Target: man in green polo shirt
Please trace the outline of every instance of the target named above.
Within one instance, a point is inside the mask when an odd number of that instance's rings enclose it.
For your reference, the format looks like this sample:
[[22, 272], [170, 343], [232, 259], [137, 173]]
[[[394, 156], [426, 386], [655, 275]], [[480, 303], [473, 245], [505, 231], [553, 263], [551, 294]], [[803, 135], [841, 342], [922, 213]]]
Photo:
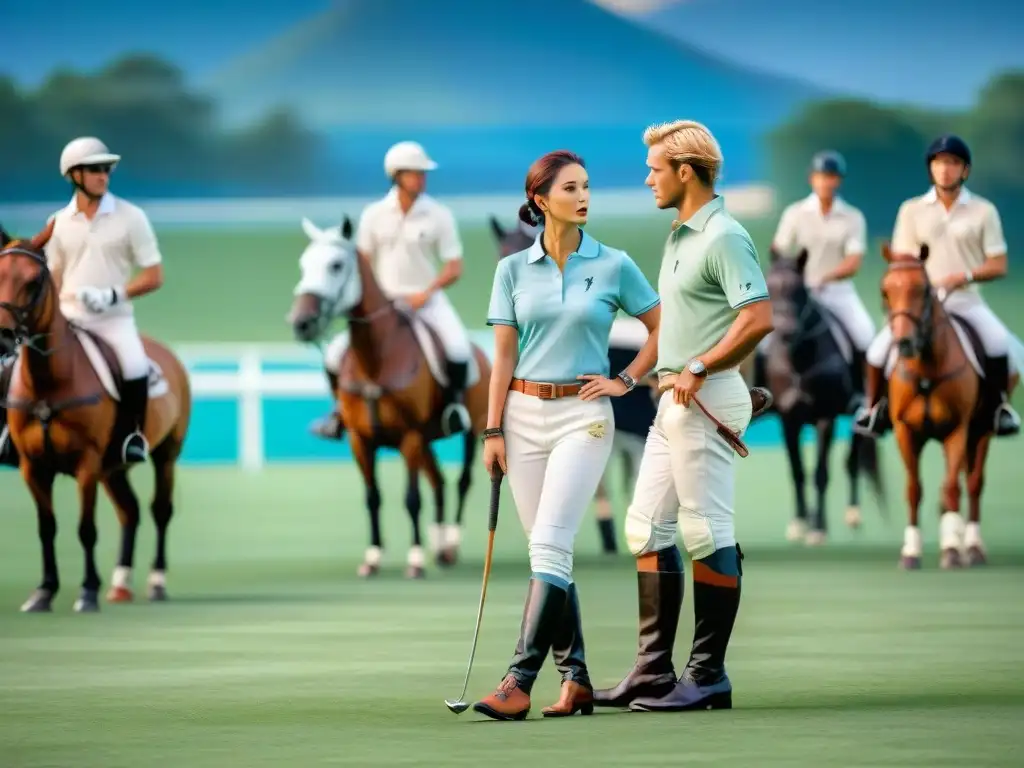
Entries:
[[[645, 134], [650, 172], [647, 180], [659, 208], [680, 212], [667, 242], [659, 279], [662, 310], [657, 368], [663, 394], [647, 442], [626, 524], [626, 539], [637, 558], [640, 631], [638, 655], [632, 671], [614, 688], [595, 691], [595, 704], [651, 711], [731, 708], [732, 688], [723, 663], [740, 600], [741, 558], [734, 531], [734, 459], [732, 447], [717, 433], [715, 424], [691, 401], [694, 396], [723, 424], [741, 434], [750, 422], [754, 405], [761, 411], [771, 399], [764, 391], [749, 391], [737, 367], [772, 329], [771, 305], [756, 250], [746, 230], [728, 214], [714, 187], [722, 161], [720, 147], [705, 126], [688, 120], [650, 127]], [[684, 579], [681, 553], [675, 543], [678, 531], [693, 562], [695, 631], [690, 659], [678, 681], [671, 658], [682, 600]]]

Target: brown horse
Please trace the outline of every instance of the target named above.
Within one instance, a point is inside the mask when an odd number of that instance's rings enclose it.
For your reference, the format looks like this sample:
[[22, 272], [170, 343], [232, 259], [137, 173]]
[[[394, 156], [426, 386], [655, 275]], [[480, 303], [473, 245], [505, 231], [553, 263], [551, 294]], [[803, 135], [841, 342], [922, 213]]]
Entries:
[[[97, 486], [102, 482], [120, 517], [122, 533], [119, 566], [126, 578], [132, 567], [140, 507], [117, 452], [108, 450], [119, 409], [120, 369], [113, 351], [97, 337], [71, 324], [61, 313], [53, 279], [42, 250], [52, 233], [52, 225], [30, 241], [12, 240], [0, 229], [0, 343], [8, 353], [19, 349], [5, 402], [10, 438], [18, 458], [18, 466], [36, 504], [43, 559], [43, 580], [21, 609], [26, 612], [52, 611], [52, 601], [60, 586], [54, 546], [57, 526], [52, 494], [56, 474], [70, 475], [77, 481], [80, 503], [79, 538], [85, 553], [85, 574], [76, 612], [98, 611], [98, 593], [101, 583], [95, 563]], [[173, 513], [175, 466], [185, 439], [192, 407], [187, 369], [165, 346], [144, 337], [144, 345], [153, 364], [145, 432], [156, 474], [156, 489], [151, 508], [157, 531], [156, 554], [149, 579], [149, 599], [166, 600], [166, 532]], [[132, 599], [131, 588], [116, 585], [108, 594], [108, 601], [123, 602]]]
[[[443, 435], [441, 421], [445, 398], [439, 372], [444, 370], [444, 351], [436, 333], [416, 320], [413, 314], [383, 295], [367, 259], [358, 254], [351, 241], [352, 225], [346, 216], [342, 227], [322, 231], [306, 219], [302, 223], [310, 242], [300, 259], [301, 277], [289, 317], [296, 337], [302, 342], [316, 342], [333, 318], [344, 315], [349, 321], [351, 342], [341, 364], [335, 396], [352, 451], [364, 480], [371, 527], [371, 544], [359, 569], [360, 576], [373, 576], [379, 571], [382, 547], [380, 516], [381, 497], [376, 475], [376, 453], [381, 446], [399, 449], [409, 474], [405, 502], [413, 527], [413, 541], [408, 554], [406, 576], [419, 579], [425, 575], [419, 516], [421, 508], [419, 473], [424, 471], [434, 490], [437, 524], [444, 526], [444, 478], [430, 444]], [[457, 526], [461, 528], [467, 495], [471, 486], [477, 438], [485, 426], [490, 367], [486, 354], [474, 346], [475, 383], [471, 374], [464, 401], [470, 416], [471, 428], [464, 433], [464, 462], [458, 484]], [[450, 542], [438, 557], [442, 565], [455, 562], [457, 542]]]
[[[941, 489], [940, 512], [940, 567], [957, 569], [965, 559], [970, 566], [984, 564], [986, 559], [978, 528], [985, 462], [994, 426], [983, 407], [985, 385], [975, 361], [984, 361], [984, 351], [971, 327], [946, 311], [924, 268], [929, 246], [922, 246], [919, 255], [893, 253], [886, 244], [881, 250], [889, 266], [882, 280], [881, 287], [897, 356], [893, 372], [888, 381], [888, 413], [907, 472], [908, 525], [901, 555], [901, 567], [915, 569], [921, 566], [921, 538], [917, 522], [922, 495], [920, 476], [920, 456], [925, 443], [932, 439], [941, 442], [945, 458], [945, 474]], [[969, 505], [969, 524], [975, 527], [964, 548], [964, 526], [960, 513], [960, 474], [966, 470]], [[873, 388], [882, 382], [868, 383]]]

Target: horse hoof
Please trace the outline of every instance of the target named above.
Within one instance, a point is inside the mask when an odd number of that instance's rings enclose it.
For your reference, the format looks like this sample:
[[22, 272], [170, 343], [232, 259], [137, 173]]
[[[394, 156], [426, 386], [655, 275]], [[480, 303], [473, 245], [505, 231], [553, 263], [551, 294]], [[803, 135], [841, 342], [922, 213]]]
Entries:
[[362, 578], [369, 578], [375, 576], [379, 573], [379, 565], [367, 563], [363, 562], [357, 570], [358, 576]]
[[967, 563], [968, 567], [987, 566], [987, 556], [984, 550], [980, 547], [971, 545], [967, 548], [966, 555]]
[[426, 574], [425, 568], [422, 566], [414, 565], [410, 565], [406, 568], [406, 572], [405, 574], [407, 579], [421, 579], [425, 578]]
[[74, 611], [77, 613], [91, 613], [99, 611], [99, 607], [98, 590], [83, 589], [80, 596], [76, 601], [74, 605]]
[[152, 584], [148, 589], [147, 597], [150, 602], [164, 602], [168, 600], [168, 594], [165, 586], [161, 584]]
[[21, 607], [21, 612], [32, 613], [37, 613], [52, 612], [52, 603], [53, 595], [49, 590], [37, 589], [31, 594], [29, 598]]
[[131, 589], [124, 587], [118, 586], [109, 588], [106, 597], [107, 601], [111, 603], [128, 603], [133, 601], [134, 596]]
[[900, 567], [904, 570], [920, 570], [922, 562], [920, 556], [912, 555], [902, 555], [900, 561]]
[[442, 567], [449, 567], [455, 565], [457, 561], [457, 550], [447, 547], [437, 553], [436, 558], [437, 564]]
[[962, 568], [963, 564], [959, 550], [952, 548], [943, 549], [940, 555], [940, 568], [945, 570]]
[[845, 521], [847, 526], [852, 529], [858, 529], [862, 523], [862, 519], [859, 507], [851, 506], [847, 508], [845, 515]]
[[807, 532], [805, 539], [805, 545], [814, 547], [826, 545], [827, 538], [826, 533], [820, 530], [812, 530]]
[[798, 519], [794, 519], [787, 525], [786, 536], [787, 540], [791, 542], [799, 542], [804, 540], [807, 534], [807, 527], [805, 523]]

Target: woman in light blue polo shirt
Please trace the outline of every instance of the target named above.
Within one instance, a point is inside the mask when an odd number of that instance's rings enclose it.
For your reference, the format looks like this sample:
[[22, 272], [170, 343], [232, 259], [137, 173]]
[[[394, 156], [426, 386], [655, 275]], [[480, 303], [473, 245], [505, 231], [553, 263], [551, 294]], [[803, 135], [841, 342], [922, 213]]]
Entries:
[[[484, 431], [484, 460], [489, 469], [497, 463], [506, 473], [521, 522], [529, 538], [531, 576], [520, 635], [514, 659], [496, 692], [474, 705], [475, 710], [498, 720], [519, 720], [529, 714], [531, 687], [550, 649], [563, 679], [559, 702], [542, 710], [545, 717], [592, 713], [592, 688], [586, 668], [578, 597], [572, 577], [573, 545], [577, 530], [601, 478], [612, 449], [614, 421], [609, 398], [629, 392], [656, 364], [660, 304], [658, 295], [628, 254], [601, 244], [583, 232], [589, 205], [589, 182], [582, 158], [563, 150], [538, 158], [526, 176], [526, 198], [519, 217], [543, 228], [533, 246], [500, 261], [495, 274], [487, 323], [495, 328], [495, 354], [489, 390], [488, 428]], [[650, 332], [647, 342], [627, 369], [609, 379], [608, 344], [612, 322], [619, 309], [642, 320]]]

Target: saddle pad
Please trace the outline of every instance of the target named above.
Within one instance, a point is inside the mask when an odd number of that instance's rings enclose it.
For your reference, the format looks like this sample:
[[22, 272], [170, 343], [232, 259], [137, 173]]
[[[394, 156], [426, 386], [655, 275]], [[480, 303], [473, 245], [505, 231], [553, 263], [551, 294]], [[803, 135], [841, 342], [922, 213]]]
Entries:
[[[115, 378], [101, 350], [89, 334], [80, 331], [76, 329], [75, 333], [85, 352], [92, 366], [108, 395], [115, 401], [120, 401], [120, 394], [115, 383]], [[149, 399], [155, 399], [165, 396], [169, 391], [169, 386], [161, 368], [154, 360], [148, 358], [149, 368], [148, 378], [149, 382]]]
[[832, 335], [837, 344], [841, 355], [848, 365], [851, 365], [853, 361], [853, 348], [847, 332], [834, 313], [831, 312], [823, 306], [819, 306], [820, 311], [827, 324]]
[[[980, 378], [984, 378], [984, 371], [976, 350], [964, 328], [964, 321], [954, 315], [950, 315], [953, 327], [962, 348], [971, 366]], [[893, 343], [890, 348], [885, 369], [885, 374], [887, 378], [891, 376], [898, 360], [898, 353]]]
[[[444, 387], [448, 385], [447, 373], [443, 353], [435, 342], [434, 338], [425, 322], [416, 316], [410, 318], [413, 331], [419, 345], [425, 356], [429, 370], [440, 386]], [[468, 367], [466, 385], [467, 389], [473, 386], [479, 381], [480, 373], [475, 354], [471, 354]]]

